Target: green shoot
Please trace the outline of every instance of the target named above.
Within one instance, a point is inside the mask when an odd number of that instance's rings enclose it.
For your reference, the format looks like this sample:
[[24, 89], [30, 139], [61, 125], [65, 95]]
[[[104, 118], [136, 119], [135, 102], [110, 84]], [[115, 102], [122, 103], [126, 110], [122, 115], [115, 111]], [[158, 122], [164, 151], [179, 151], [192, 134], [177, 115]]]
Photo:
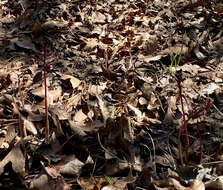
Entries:
[[105, 176], [105, 178], [110, 185], [114, 187], [116, 186], [114, 184], [108, 176]]
[[176, 69], [179, 65], [181, 60], [181, 53], [176, 53], [178, 54], [175, 54], [171, 60], [171, 63], [169, 67], [169, 72], [172, 72], [173, 65]]

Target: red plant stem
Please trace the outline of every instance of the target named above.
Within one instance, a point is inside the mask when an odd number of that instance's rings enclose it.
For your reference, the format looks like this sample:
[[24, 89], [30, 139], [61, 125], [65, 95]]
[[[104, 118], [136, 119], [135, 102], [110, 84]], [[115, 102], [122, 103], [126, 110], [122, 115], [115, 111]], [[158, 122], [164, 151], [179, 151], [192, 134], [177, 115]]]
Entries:
[[[185, 148], [186, 152], [186, 164], [188, 161], [188, 156], [189, 140], [187, 126], [187, 124], [185, 114], [183, 100], [182, 96], [182, 92], [181, 81], [179, 80], [177, 80], [179, 91], [181, 107], [182, 107], [183, 120], [183, 124], [179, 131], [178, 136], [178, 143], [179, 157], [182, 167], [183, 165], [182, 150], [181, 143], [180, 139], [183, 128], [185, 130], [186, 140], [186, 144]], [[180, 29], [182, 33], [182, 43], [180, 55], [181, 57], [183, 50], [184, 34], [185, 33], [184, 28], [184, 26], [183, 21], [181, 16], [180, 19]]]
[[179, 80], [177, 80], [179, 91], [180, 101], [182, 109], [183, 120], [183, 124], [179, 131], [178, 136], [178, 143], [179, 157], [182, 167], [183, 165], [182, 150], [180, 137], [181, 137], [182, 130], [185, 130], [186, 142], [185, 149], [186, 155], [185, 160], [186, 158], [186, 164], [188, 161], [188, 156], [189, 140], [187, 127], [187, 123], [185, 115], [183, 100], [182, 93], [181, 81]]
[[44, 88], [45, 92], [45, 140], [48, 144], [49, 140], [49, 127], [48, 112], [48, 104], [47, 99], [48, 101], [47, 88], [47, 84], [46, 77], [47, 73], [46, 68], [47, 68], [46, 61], [46, 46], [47, 45], [43, 44], [43, 56], [44, 72], [44, 84], [45, 90]]
[[[187, 127], [187, 123], [188, 125], [189, 120], [194, 119], [198, 117], [199, 117], [200, 113], [201, 113], [206, 110], [211, 106], [211, 101], [209, 100], [207, 104], [199, 110], [196, 110], [194, 114], [190, 115], [187, 120], [184, 120], [184, 122], [182, 126], [179, 131], [178, 136], [178, 143], [179, 157], [181, 164], [183, 167], [183, 163], [182, 150], [181, 143], [180, 139], [183, 128], [185, 130], [186, 142], [185, 150], [186, 152], [186, 160], [188, 160], [188, 155], [189, 141]], [[202, 147], [200, 150], [201, 153], [200, 154], [200, 160], [202, 163]], [[200, 146], [202, 145], [201, 142], [201, 136], [200, 139]], [[182, 95], [181, 97], [181, 104], [182, 102]], [[188, 139], [188, 146], [187, 143], [187, 137]], [[184, 115], [185, 117], [184, 111], [182, 111]]]

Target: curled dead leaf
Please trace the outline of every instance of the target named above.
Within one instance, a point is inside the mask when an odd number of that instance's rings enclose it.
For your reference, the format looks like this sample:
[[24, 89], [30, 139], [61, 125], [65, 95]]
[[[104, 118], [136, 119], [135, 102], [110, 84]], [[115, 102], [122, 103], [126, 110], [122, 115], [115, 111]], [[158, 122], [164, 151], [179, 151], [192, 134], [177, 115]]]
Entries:
[[64, 87], [68, 89], [72, 87], [74, 89], [78, 87], [81, 83], [82, 82], [78, 79], [70, 75], [62, 75], [61, 80], [62, 78]]
[[21, 141], [19, 140], [14, 146], [10, 152], [8, 154], [0, 163], [0, 175], [4, 172], [4, 168], [10, 161], [12, 164], [12, 168], [17, 175], [25, 177], [25, 157], [22, 150], [21, 149]]

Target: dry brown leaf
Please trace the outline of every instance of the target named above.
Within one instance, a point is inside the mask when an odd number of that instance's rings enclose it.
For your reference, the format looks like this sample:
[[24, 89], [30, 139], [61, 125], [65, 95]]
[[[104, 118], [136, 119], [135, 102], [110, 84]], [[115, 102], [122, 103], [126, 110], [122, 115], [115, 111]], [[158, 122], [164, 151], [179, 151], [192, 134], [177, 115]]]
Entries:
[[59, 172], [60, 174], [72, 176], [79, 176], [79, 175], [81, 171], [82, 166], [83, 168], [84, 163], [82, 162], [73, 155], [69, 156], [66, 156], [62, 162], [61, 160], [61, 163], [59, 164], [61, 164]]
[[4, 171], [4, 166], [10, 162], [12, 163], [12, 168], [17, 175], [24, 177], [25, 175], [25, 156], [23, 155], [23, 151], [21, 149], [21, 141], [19, 140], [14, 146], [10, 152], [8, 154], [0, 163], [0, 176]]
[[92, 16], [91, 17], [91, 21], [95, 23], [100, 23], [101, 24], [105, 23], [106, 17], [106, 16], [98, 11], [97, 12], [93, 12]]
[[[52, 90], [48, 90], [47, 88], [47, 93], [48, 101], [47, 99], [48, 106], [53, 104], [55, 100], [56, 101], [57, 101], [61, 95], [62, 92], [61, 89]], [[42, 98], [45, 98], [45, 89], [43, 85], [42, 87], [40, 87], [31, 91], [32, 94], [38, 96]], [[45, 102], [44, 100], [37, 105], [41, 106], [45, 106]]]
[[173, 178], [170, 178], [166, 179], [158, 181], [153, 182], [153, 184], [156, 190], [205, 190], [205, 186], [203, 182], [202, 181], [197, 179], [192, 182], [190, 186], [191, 187], [185, 187], [180, 184], [180, 182]]
[[45, 172], [53, 179], [55, 179], [59, 177], [60, 176], [61, 176], [55, 168], [49, 167], [44, 167]]
[[164, 119], [164, 123], [168, 125], [172, 123], [173, 123], [174, 117], [173, 112], [176, 108], [176, 96], [172, 96], [168, 98], [168, 109]]
[[84, 50], [88, 51], [92, 51], [95, 47], [96, 49], [96, 47], [98, 44], [98, 40], [94, 38], [89, 39], [85, 40], [86, 46], [85, 45]]
[[107, 180], [104, 178], [96, 178], [92, 177], [88, 178], [79, 177], [77, 180], [77, 182], [81, 187], [84, 190], [89, 190], [102, 189], [102, 187], [106, 185], [107, 184], [108, 184]]
[[97, 95], [98, 103], [101, 113], [103, 117], [104, 122], [107, 122], [105, 121], [109, 118], [113, 118], [114, 117], [114, 113], [115, 109], [113, 105], [106, 104], [102, 99], [102, 97]]
[[26, 119], [24, 121], [24, 126], [25, 130], [29, 131], [32, 135], [37, 135], [37, 131], [33, 122]]
[[219, 176], [216, 180], [212, 181], [209, 181], [205, 183], [205, 190], [223, 190], [223, 176]]
[[76, 121], [78, 125], [83, 125], [85, 121], [88, 117], [87, 115], [83, 113], [81, 109], [77, 111], [74, 117], [75, 123]]
[[205, 190], [205, 184], [200, 180], [197, 179], [193, 181], [191, 185], [187, 190]]
[[[65, 81], [63, 82], [68, 82], [68, 80], [71, 84], [73, 89], [77, 88], [81, 83], [82, 82], [78, 79], [70, 75], [63, 75], [62, 74], [61, 79]], [[70, 86], [69, 84], [65, 84], [68, 89]]]
[[104, 89], [105, 91], [106, 87], [106, 83], [100, 83], [100, 85], [94, 85], [90, 84], [88, 88], [88, 93], [92, 95], [101, 95]]
[[34, 52], [38, 52], [38, 51], [35, 46], [33, 42], [32, 43], [31, 39], [27, 38], [22, 38], [24, 39], [21, 39], [15, 42], [15, 44], [19, 47], [30, 50], [33, 50]]
[[71, 189], [70, 185], [67, 184], [62, 176], [59, 176], [57, 179], [55, 190], [71, 190]]
[[80, 103], [82, 96], [82, 94], [80, 93], [76, 94], [74, 94], [68, 99], [64, 101], [65, 105], [67, 111], [70, 111]]
[[49, 32], [47, 33], [53, 32], [57, 32], [61, 31], [61, 29], [65, 28], [65, 26], [66, 28], [68, 23], [64, 21], [60, 20], [62, 21], [48, 20], [50, 21], [46, 21], [43, 25], [42, 23], [41, 28], [43, 31]]
[[136, 116], [137, 122], [142, 122], [143, 121], [145, 117], [144, 113], [143, 113], [137, 108], [129, 104], [127, 104], [131, 111], [132, 110]]
[[187, 190], [187, 188], [182, 186], [180, 183], [180, 182], [173, 178], [168, 178], [168, 179], [157, 181], [155, 181], [152, 183], [155, 187], [155, 189], [160, 190], [173, 190], [171, 189], [176, 190]]
[[40, 174], [33, 179], [30, 184], [30, 190], [49, 190], [53, 189], [52, 184], [50, 184], [50, 178], [46, 173], [42, 173]]
[[[31, 91], [32, 94], [36, 96], [38, 96], [44, 98], [45, 96], [45, 90], [44, 86], [42, 86], [40, 87], [35, 89]], [[49, 90], [48, 89], [47, 87], [47, 94]]]
[[0, 78], [0, 84], [1, 84], [0, 88], [2, 89], [3, 88], [7, 89], [12, 82], [11, 79], [10, 74], [6, 75], [8, 76], [1, 75]]

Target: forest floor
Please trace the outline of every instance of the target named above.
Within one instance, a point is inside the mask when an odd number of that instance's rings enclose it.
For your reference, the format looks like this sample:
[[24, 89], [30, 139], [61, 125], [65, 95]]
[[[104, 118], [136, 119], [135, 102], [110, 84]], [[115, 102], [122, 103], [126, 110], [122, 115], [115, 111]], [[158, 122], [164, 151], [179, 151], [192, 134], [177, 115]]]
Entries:
[[67, 190], [124, 190], [129, 189], [148, 190], [223, 190], [223, 4], [221, 0], [128, 0], [19, 0], [0, 0], [0, 172], [0, 189]]

